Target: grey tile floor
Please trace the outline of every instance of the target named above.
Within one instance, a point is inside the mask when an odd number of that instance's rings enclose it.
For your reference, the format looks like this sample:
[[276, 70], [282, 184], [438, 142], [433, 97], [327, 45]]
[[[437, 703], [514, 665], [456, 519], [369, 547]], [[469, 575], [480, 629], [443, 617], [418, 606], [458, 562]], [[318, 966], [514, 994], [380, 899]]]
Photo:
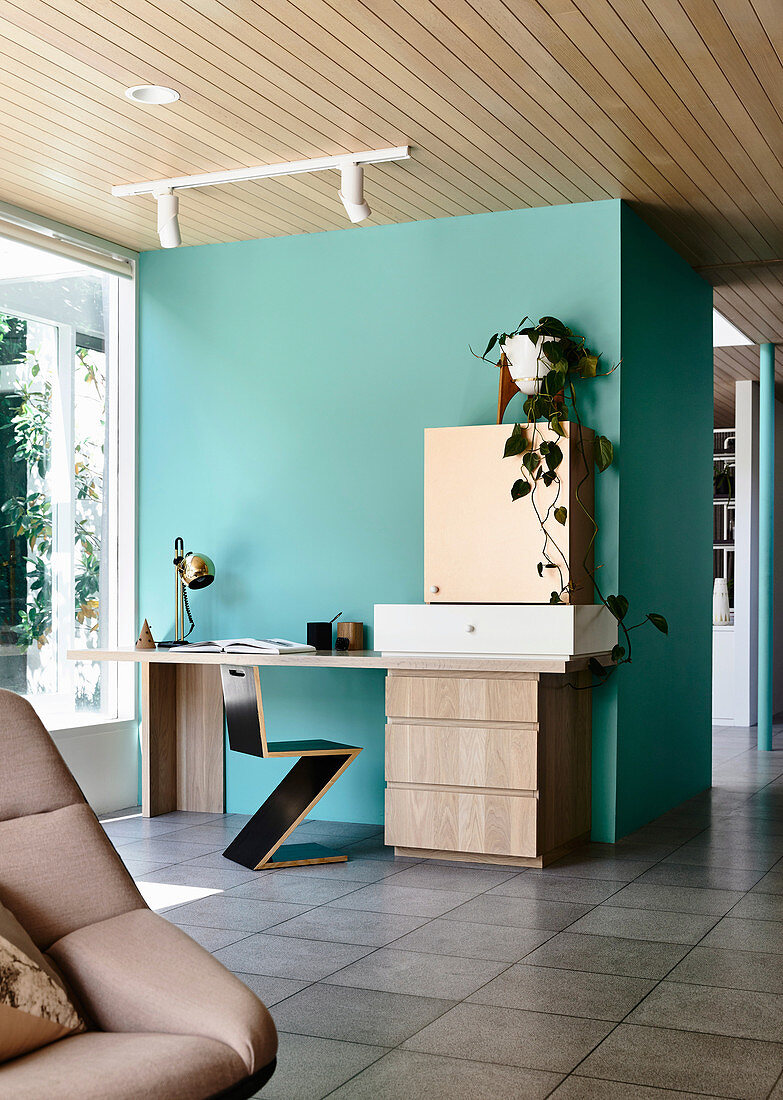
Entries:
[[263, 872], [247, 871], [222, 857], [222, 850], [247, 819], [239, 815], [171, 814], [149, 820], [131, 816], [104, 826], [136, 880], [219, 891], [162, 911], [246, 982], [269, 1005], [280, 1032], [279, 1070], [260, 1095], [269, 1100], [388, 1100], [402, 1096], [430, 1100], [514, 1100], [552, 1096], [560, 1100], [665, 1100], [669, 1097], [783, 1098], [783, 727], [776, 727], [774, 752], [757, 754], [754, 729], [718, 728], [714, 731], [714, 787], [614, 845], [595, 844], [540, 871], [393, 858], [378, 826], [307, 820], [295, 838], [330, 843], [349, 853], [349, 863]]

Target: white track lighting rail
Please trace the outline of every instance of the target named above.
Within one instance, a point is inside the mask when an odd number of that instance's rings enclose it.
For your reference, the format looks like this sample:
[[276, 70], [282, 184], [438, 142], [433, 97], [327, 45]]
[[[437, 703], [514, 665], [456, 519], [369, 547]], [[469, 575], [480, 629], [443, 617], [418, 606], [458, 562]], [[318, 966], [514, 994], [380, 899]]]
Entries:
[[350, 165], [363, 166], [407, 159], [411, 156], [409, 146], [318, 158], [196, 175], [169, 178], [146, 182], [120, 185], [112, 187], [112, 195], [117, 197], [165, 193], [172, 190], [201, 187], [336, 169], [341, 170]]

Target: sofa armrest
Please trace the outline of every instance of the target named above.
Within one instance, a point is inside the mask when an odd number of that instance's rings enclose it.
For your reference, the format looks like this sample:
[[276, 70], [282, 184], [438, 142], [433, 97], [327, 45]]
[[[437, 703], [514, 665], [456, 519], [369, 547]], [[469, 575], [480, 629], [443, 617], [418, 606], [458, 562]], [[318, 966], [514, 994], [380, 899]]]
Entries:
[[133, 910], [72, 932], [55, 943], [48, 952], [98, 1028], [108, 1032], [171, 1033], [217, 1039], [236, 1051], [252, 1075], [272, 1061], [277, 1051], [276, 1028], [266, 1007], [247, 987], [190, 937], [160, 916], [146, 909]]

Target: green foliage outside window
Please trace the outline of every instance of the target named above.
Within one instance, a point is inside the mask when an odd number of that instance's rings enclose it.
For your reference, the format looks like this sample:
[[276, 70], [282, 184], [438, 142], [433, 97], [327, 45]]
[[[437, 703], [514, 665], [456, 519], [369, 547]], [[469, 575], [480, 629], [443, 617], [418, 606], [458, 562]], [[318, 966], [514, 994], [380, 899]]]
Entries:
[[[51, 465], [53, 380], [41, 374], [42, 368], [35, 351], [27, 350], [19, 319], [0, 315], [0, 363], [13, 363], [20, 381], [12, 392], [0, 395], [0, 447], [5, 448], [12, 465], [20, 464], [19, 477], [12, 478], [12, 484], [26, 486], [25, 491], [8, 497], [0, 506], [0, 527], [10, 545], [21, 545], [27, 605], [17, 609], [16, 621], [9, 624], [22, 651], [36, 645], [43, 648], [52, 632], [52, 522], [51, 495], [48, 483]], [[89, 632], [96, 633], [99, 625], [100, 539], [100, 508], [103, 492], [103, 439], [99, 443], [84, 439], [74, 442], [75, 518], [74, 530], [75, 620]], [[92, 351], [78, 348], [75, 367], [104, 410], [105, 376]], [[101, 427], [106, 423], [102, 412]]]

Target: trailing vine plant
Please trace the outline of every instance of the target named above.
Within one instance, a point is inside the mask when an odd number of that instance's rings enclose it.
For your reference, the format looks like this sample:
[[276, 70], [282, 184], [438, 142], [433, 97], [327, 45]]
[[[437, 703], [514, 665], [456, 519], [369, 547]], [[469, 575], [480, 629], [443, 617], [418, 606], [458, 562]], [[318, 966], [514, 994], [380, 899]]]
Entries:
[[[499, 369], [508, 366], [503, 344], [515, 336], [528, 337], [537, 348], [537, 392], [526, 398], [523, 408], [527, 423], [515, 423], [505, 444], [504, 457], [521, 457], [520, 476], [509, 490], [513, 502], [528, 498], [542, 532], [542, 551], [536, 570], [542, 578], [546, 569], [557, 575], [557, 586], [551, 591], [550, 604], [568, 603], [577, 587], [572, 579], [567, 555], [549, 529], [551, 519], [564, 526], [569, 518], [566, 506], [560, 502], [561, 482], [558, 472], [565, 455], [555, 439], [568, 435], [582, 466], [573, 498], [590, 525], [591, 534], [581, 565], [594, 589], [595, 595], [617, 622], [620, 639], [611, 652], [611, 665], [605, 666], [592, 657], [588, 667], [604, 683], [621, 665], [632, 663], [632, 632], [649, 623], [663, 634], [669, 634], [666, 617], [650, 611], [639, 622], [629, 623], [629, 601], [623, 594], [604, 594], [596, 576], [598, 569], [590, 561], [599, 531], [594, 511], [582, 497], [594, 465], [601, 474], [614, 463], [614, 445], [605, 435], [595, 435], [590, 446], [579, 410], [577, 383], [608, 376], [620, 365], [601, 371], [599, 354], [594, 354], [586, 345], [585, 338], [577, 335], [556, 317], [545, 316], [534, 326], [526, 316], [512, 333], [493, 333], [481, 358], [489, 363], [492, 350], [500, 350]], [[541, 503], [541, 486], [549, 490], [553, 485], [556, 489]], [[567, 433], [564, 423], [573, 426]], [[543, 429], [549, 427], [548, 439]]]

